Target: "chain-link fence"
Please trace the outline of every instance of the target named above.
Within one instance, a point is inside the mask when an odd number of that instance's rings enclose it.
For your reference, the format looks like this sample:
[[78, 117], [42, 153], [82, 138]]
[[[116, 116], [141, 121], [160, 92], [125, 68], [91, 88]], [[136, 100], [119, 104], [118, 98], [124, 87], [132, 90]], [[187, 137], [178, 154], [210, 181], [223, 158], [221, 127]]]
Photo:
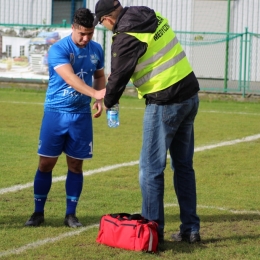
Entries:
[[[238, 1], [226, 0], [120, 0], [122, 6], [141, 5], [148, 6], [159, 12], [168, 19], [169, 24], [175, 32], [187, 55], [200, 82], [201, 90], [215, 92], [250, 94], [260, 94], [260, 0], [242, 0]], [[38, 0], [0, 0], [0, 80], [3, 81], [11, 78], [15, 79], [48, 81], [48, 49], [54, 42], [70, 34], [71, 20], [76, 9], [82, 6], [94, 11], [96, 0], [83, 1], [79, 0], [48, 0], [44, 1]], [[112, 32], [108, 31], [102, 26], [98, 26], [95, 31], [94, 40], [100, 43], [103, 47], [105, 55], [105, 73], [110, 74], [110, 57]]]

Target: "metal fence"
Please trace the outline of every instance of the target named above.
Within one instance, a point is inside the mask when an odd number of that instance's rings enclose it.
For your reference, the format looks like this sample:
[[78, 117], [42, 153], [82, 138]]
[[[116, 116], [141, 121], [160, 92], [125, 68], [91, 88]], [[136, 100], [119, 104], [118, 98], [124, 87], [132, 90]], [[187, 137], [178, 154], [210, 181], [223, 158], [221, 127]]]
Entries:
[[[244, 96], [248, 94], [260, 94], [260, 0], [242, 0], [238, 1], [224, 0], [120, 0], [121, 4], [125, 6], [138, 5], [145, 5], [150, 7], [164, 15], [175, 32], [185, 51], [200, 82], [201, 90], [212, 92], [233, 93], [239, 93]], [[68, 21], [69, 13], [72, 14], [74, 9], [83, 5], [94, 11], [96, 0], [82, 1], [71, 1], [46, 0], [46, 2], [35, 0], [31, 9], [34, 13], [34, 24], [27, 24], [21, 23], [17, 20], [12, 24], [9, 16], [8, 22], [3, 19], [8, 16], [3, 16], [3, 9], [7, 12], [9, 6], [9, 15], [18, 11], [14, 7], [14, 0], [0, 0], [0, 81], [17, 80], [48, 81], [47, 59], [48, 49], [52, 43], [69, 34], [71, 25]], [[105, 53], [105, 73], [110, 74], [110, 57], [112, 33], [100, 25], [95, 32], [94, 39], [102, 45]], [[52, 42], [41, 44], [39, 37], [40, 33], [51, 38]], [[37, 10], [42, 13], [46, 12], [45, 16], [41, 15], [39, 20], [35, 19]], [[55, 9], [50, 2], [60, 7]], [[42, 9], [38, 10], [38, 3]], [[56, 31], [58, 35], [54, 40]], [[19, 0], [25, 2], [30, 0]], [[46, 41], [43, 36], [41, 40]], [[54, 9], [53, 13], [49, 12]], [[22, 17], [26, 17], [25, 13]]]

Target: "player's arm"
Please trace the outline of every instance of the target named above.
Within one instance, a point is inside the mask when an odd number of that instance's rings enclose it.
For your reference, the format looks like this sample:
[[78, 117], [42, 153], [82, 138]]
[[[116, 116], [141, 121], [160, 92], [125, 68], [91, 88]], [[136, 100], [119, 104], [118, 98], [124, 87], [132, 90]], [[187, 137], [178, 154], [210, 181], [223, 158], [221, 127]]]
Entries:
[[55, 70], [63, 79], [66, 83], [72, 87], [77, 91], [85, 95], [89, 96], [98, 100], [103, 99], [103, 98], [105, 94], [105, 88], [98, 90], [94, 88], [93, 88], [86, 84], [76, 75], [75, 74], [73, 69], [71, 65], [69, 64], [65, 64], [56, 68]]
[[[100, 90], [105, 89], [106, 81], [104, 70], [105, 69], [99, 69], [101, 70], [96, 70], [93, 76], [94, 77], [93, 84], [93, 88], [97, 90]], [[102, 113], [103, 110], [102, 101], [103, 100], [97, 99], [96, 100], [94, 103], [92, 108], [93, 110], [95, 109], [98, 111], [92, 116], [95, 118], [99, 117]]]

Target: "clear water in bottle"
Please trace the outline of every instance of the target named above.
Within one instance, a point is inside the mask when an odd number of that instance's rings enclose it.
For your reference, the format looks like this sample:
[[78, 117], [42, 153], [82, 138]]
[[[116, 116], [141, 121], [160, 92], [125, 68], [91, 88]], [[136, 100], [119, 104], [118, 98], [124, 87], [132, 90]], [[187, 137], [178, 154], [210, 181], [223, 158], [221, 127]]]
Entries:
[[119, 106], [120, 105], [116, 104], [115, 105], [107, 110], [107, 123], [110, 128], [115, 128], [119, 126]]

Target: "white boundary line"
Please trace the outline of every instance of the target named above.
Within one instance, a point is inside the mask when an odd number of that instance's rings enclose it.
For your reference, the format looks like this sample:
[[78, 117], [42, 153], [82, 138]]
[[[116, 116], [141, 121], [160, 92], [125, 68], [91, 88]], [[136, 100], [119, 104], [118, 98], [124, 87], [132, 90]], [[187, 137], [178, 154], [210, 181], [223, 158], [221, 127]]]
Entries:
[[[43, 245], [56, 242], [68, 237], [76, 235], [89, 229], [94, 228], [99, 226], [99, 224], [95, 224], [83, 228], [77, 229], [79, 230], [64, 233], [56, 237], [48, 238], [24, 245], [24, 246], [14, 249], [4, 251], [0, 253], [0, 257], [8, 256], [15, 254], [19, 254], [31, 249], [36, 248]], [[260, 134], [249, 136], [244, 138], [232, 140], [233, 141], [227, 141], [212, 145], [204, 146], [196, 148], [195, 152], [203, 151], [219, 147], [232, 145], [244, 142], [254, 141], [260, 138]], [[136, 165], [140, 161], [133, 161], [126, 163], [113, 165], [85, 172], [84, 171], [84, 176], [88, 176], [93, 174], [107, 171], [118, 168]], [[230, 212], [234, 214], [255, 214], [260, 215], [260, 211], [234, 210], [229, 209], [221, 207], [198, 205], [197, 208], [213, 209]], [[32, 186], [34, 183], [28, 183], [24, 185], [18, 185], [3, 189], [0, 190], [0, 194], [8, 193], [9, 192], [13, 192], [27, 188]], [[65, 180], [65, 175], [60, 177], [54, 178], [54, 182]], [[165, 204], [165, 207], [177, 207], [179, 204]]]
[[224, 111], [210, 110], [199, 110], [198, 114], [199, 113], [214, 113], [229, 114], [243, 115], [247, 115], [260, 116], [260, 113], [256, 113], [240, 112], [228, 112]]
[[[255, 211], [239, 210], [234, 210], [222, 207], [209, 206], [201, 205], [197, 205], [197, 208], [208, 209], [214, 209], [220, 211], [225, 211], [235, 214], [253, 214], [260, 215], [260, 211]], [[168, 203], [164, 204], [164, 207], [176, 207], [180, 206], [177, 204]]]
[[39, 240], [35, 242], [27, 244], [18, 248], [10, 250], [5, 250], [7, 251], [0, 252], [0, 258], [6, 256], [23, 253], [25, 251], [29, 249], [37, 248], [37, 247], [50, 243], [54, 243], [54, 242], [62, 240], [64, 238], [66, 238], [72, 236], [77, 235], [85, 231], [99, 226], [99, 224], [96, 224], [81, 228], [80, 228], [75, 231], [67, 232], [60, 235], [56, 237], [43, 239], [44, 240]]
[[[17, 255], [31, 249], [37, 248], [37, 247], [48, 244], [49, 243], [53, 243], [61, 240], [68, 237], [76, 235], [93, 228], [99, 227], [99, 224], [94, 224], [81, 228], [80, 228], [75, 231], [68, 232], [61, 234], [58, 236], [52, 238], [48, 238], [31, 243], [25, 245], [15, 249], [8, 250], [1, 252], [0, 253], [0, 258], [6, 256], [12, 255], [15, 254]], [[221, 207], [197, 205], [198, 208], [210, 209], [214, 209], [222, 211], [226, 211], [235, 214], [253, 214], [260, 215], [260, 211], [252, 211], [240, 210], [242, 211], [237, 210], [233, 210]], [[171, 204], [169, 203], [164, 205], [164, 207], [178, 207], [178, 204]]]
[[[249, 115], [260, 116], [260, 113], [241, 112], [230, 112], [214, 110], [205, 110], [199, 109], [199, 112], [197, 113], [213, 113], [230, 114], [245, 115]], [[18, 104], [33, 105], [44, 105], [44, 103], [40, 102], [31, 102], [13, 101], [0, 101], [0, 103]], [[124, 109], [140, 110], [144, 110], [146, 108], [144, 107], [126, 107], [122, 106], [119, 108]]]
[[33, 105], [42, 105], [45, 103], [39, 102], [28, 102], [14, 101], [0, 101], [0, 103], [5, 103], [14, 104], [18, 104]]
[[[259, 139], [260, 139], [260, 134], [256, 134], [258, 135], [249, 136], [239, 139], [232, 140], [230, 141], [226, 141], [215, 144], [203, 146], [201, 147], [195, 148], [195, 152], [198, 152], [216, 148], [226, 146], [234, 145], [240, 143], [253, 141]], [[133, 166], [139, 164], [139, 161], [133, 161], [125, 163], [107, 166], [92, 170], [84, 172], [83, 175], [85, 176], [89, 176], [94, 174], [108, 171], [119, 168]], [[28, 188], [33, 186], [33, 182], [32, 182], [21, 185], [17, 185], [6, 188], [4, 188], [0, 189], [0, 195], [5, 193], [14, 192]], [[66, 176], [59, 176], [61, 177], [57, 177], [53, 178], [53, 183], [55, 182], [64, 181], [66, 178]]]

